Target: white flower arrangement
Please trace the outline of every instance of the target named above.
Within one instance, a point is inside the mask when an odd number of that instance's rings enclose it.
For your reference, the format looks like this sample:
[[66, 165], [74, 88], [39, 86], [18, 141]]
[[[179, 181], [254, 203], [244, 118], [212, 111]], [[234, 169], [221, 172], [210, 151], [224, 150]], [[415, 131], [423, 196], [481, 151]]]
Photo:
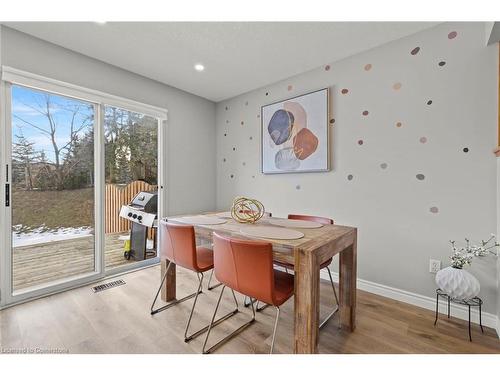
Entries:
[[496, 236], [492, 233], [490, 237], [487, 241], [481, 240], [481, 245], [471, 245], [470, 240], [465, 237], [466, 246], [460, 247], [455, 246], [455, 241], [450, 241], [452, 247], [451, 264], [453, 268], [462, 269], [463, 267], [471, 264], [474, 257], [483, 257], [492, 254], [498, 257], [498, 250], [493, 251], [491, 250], [500, 246], [500, 244], [496, 240]]

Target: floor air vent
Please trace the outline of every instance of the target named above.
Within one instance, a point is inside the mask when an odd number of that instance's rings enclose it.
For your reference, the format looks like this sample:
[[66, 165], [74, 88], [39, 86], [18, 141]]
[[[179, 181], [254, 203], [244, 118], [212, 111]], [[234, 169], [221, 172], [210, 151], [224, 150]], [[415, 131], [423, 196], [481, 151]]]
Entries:
[[93, 292], [95, 293], [99, 292], [115, 287], [126, 284], [122, 279], [114, 281], [108, 283], [102, 284], [92, 287]]

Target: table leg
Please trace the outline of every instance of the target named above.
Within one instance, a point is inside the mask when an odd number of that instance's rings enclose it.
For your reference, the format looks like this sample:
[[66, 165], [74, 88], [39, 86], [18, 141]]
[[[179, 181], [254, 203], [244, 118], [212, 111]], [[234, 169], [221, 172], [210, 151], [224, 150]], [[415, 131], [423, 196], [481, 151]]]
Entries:
[[[173, 262], [169, 268], [166, 280], [162, 287], [161, 294], [161, 299], [166, 302], [168, 302], [176, 299], [176, 266]], [[161, 280], [165, 274], [165, 273], [170, 262], [166, 259], [161, 261]]]
[[340, 310], [341, 328], [350, 330], [352, 332], [355, 328], [356, 306], [356, 292], [357, 270], [357, 231], [355, 231], [352, 245], [340, 252], [339, 282], [340, 294]]
[[319, 318], [319, 267], [315, 255], [310, 252], [304, 252], [297, 250], [295, 256], [295, 290], [294, 307], [295, 311], [294, 322], [294, 353], [310, 354], [318, 352]]

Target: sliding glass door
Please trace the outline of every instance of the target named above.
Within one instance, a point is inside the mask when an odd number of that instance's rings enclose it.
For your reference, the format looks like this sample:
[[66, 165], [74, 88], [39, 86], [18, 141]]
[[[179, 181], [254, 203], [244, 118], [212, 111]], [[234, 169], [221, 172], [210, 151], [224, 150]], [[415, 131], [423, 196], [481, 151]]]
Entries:
[[96, 109], [92, 103], [20, 86], [12, 85], [11, 92], [11, 176], [10, 190], [12, 290], [14, 294], [59, 282], [64, 279], [80, 277], [96, 272], [95, 231], [94, 122]]
[[158, 239], [156, 235], [157, 217], [161, 217], [163, 211], [162, 186], [162, 139], [165, 135], [160, 124], [165, 124], [166, 114], [165, 110], [16, 70], [2, 67], [2, 79], [0, 83], [0, 191], [4, 198], [0, 210], [0, 307], [95, 281], [103, 277], [157, 262]]
[[156, 224], [151, 225], [130, 220], [131, 216], [120, 214], [123, 206], [133, 205], [135, 210], [129, 212], [140, 217], [149, 214], [156, 217], [158, 213], [157, 204], [152, 204], [138, 198], [132, 202], [141, 193], [147, 192], [146, 198], [158, 201], [158, 119], [144, 114], [111, 106], [104, 106], [105, 189], [105, 270], [120, 268], [138, 262], [157, 257]]

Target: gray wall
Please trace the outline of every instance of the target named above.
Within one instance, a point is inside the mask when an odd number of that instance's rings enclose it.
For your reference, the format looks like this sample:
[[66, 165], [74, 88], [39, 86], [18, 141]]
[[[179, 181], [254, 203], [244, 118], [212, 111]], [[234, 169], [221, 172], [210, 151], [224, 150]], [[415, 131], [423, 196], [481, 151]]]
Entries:
[[210, 101], [74, 52], [69, 50], [2, 26], [1, 40], [2, 44], [2, 64], [51, 78], [168, 109], [168, 119], [167, 123], [168, 135], [167, 153], [168, 199], [169, 214], [197, 212], [215, 209], [215, 104]]
[[[217, 104], [217, 207], [226, 210], [234, 196], [243, 195], [261, 199], [267, 210], [278, 216], [293, 212], [332, 217], [339, 223], [359, 227], [358, 258], [359, 278], [430, 297], [435, 297], [434, 275], [428, 272], [429, 258], [440, 259], [445, 267], [449, 265], [450, 245], [448, 241], [452, 239], [462, 242], [466, 236], [476, 241], [487, 238], [496, 230], [496, 161], [492, 151], [496, 145], [497, 119], [497, 46], [485, 47], [485, 29], [482, 23], [444, 24], [383, 46], [315, 70]], [[324, 87], [330, 87], [331, 116], [336, 121], [331, 127], [332, 162], [333, 170], [327, 173], [264, 175], [260, 174], [260, 106]], [[486, 312], [497, 313], [497, 280], [496, 259], [475, 259], [470, 271], [479, 279]], [[398, 91], [392, 87], [397, 81], [403, 85]], [[447, 34], [455, 30], [458, 36], [450, 39]], [[426, 175], [424, 180], [417, 180], [416, 174]], [[420, 51], [414, 55], [409, 52], [420, 46]], [[343, 88], [350, 90], [347, 94], [340, 93]], [[431, 212], [432, 207], [438, 207], [438, 213]], [[361, 115], [364, 110], [370, 111], [368, 116]], [[365, 71], [366, 64], [371, 64], [372, 68]], [[419, 140], [426, 136], [425, 144]], [[387, 162], [386, 170], [380, 166]], [[352, 173], [353, 180], [346, 179]]]

